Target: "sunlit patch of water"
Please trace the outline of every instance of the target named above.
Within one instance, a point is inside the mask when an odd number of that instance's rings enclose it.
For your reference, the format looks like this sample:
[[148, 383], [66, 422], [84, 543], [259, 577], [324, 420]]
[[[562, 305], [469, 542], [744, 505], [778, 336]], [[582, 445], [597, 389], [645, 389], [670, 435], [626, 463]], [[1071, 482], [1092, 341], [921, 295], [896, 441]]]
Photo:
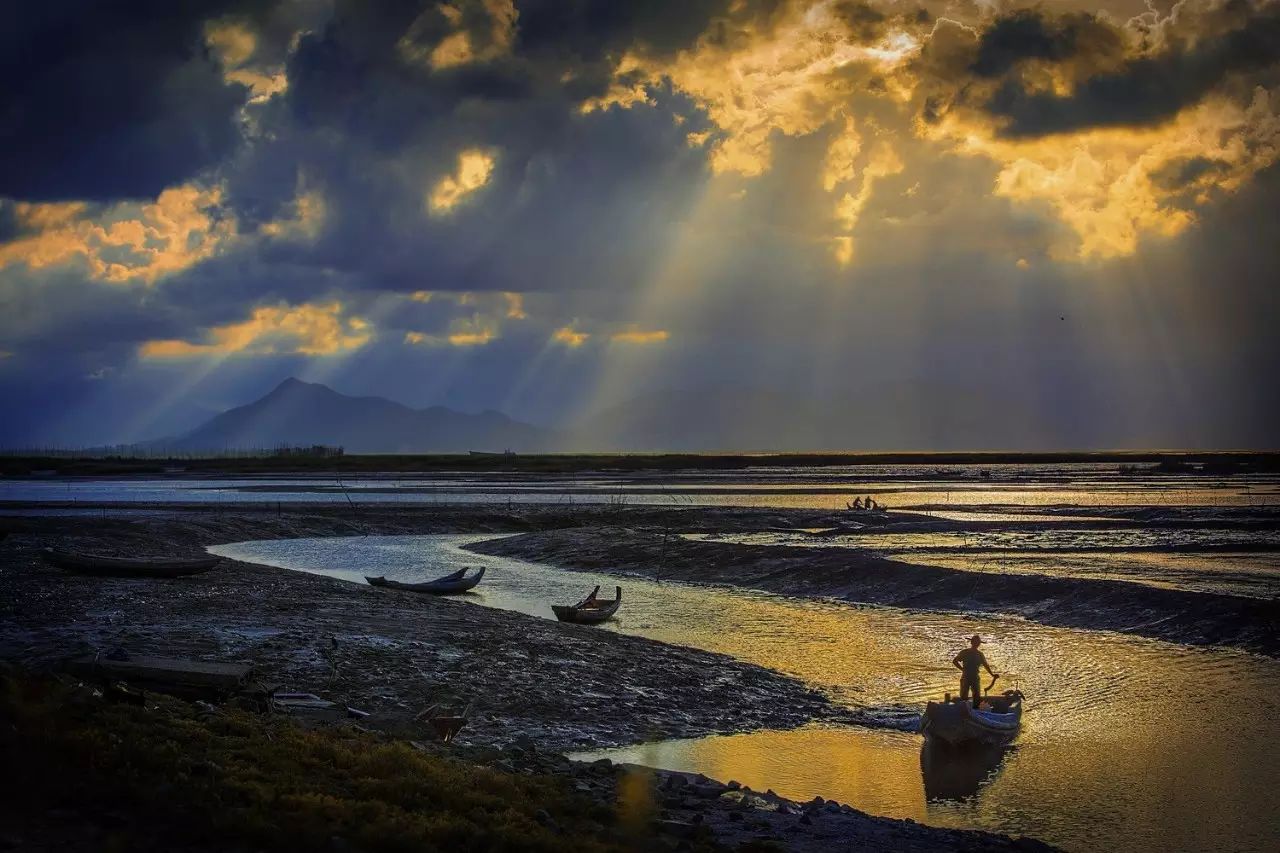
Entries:
[[[1267, 530], [1196, 529], [1051, 530], [980, 532], [864, 533], [829, 535], [818, 532], [683, 533], [688, 540], [733, 544], [864, 549], [907, 562], [977, 572], [1117, 580], [1182, 590], [1269, 599], [1280, 597], [1280, 532]], [[1156, 549], [1169, 547], [1189, 550], [1164, 553]]]

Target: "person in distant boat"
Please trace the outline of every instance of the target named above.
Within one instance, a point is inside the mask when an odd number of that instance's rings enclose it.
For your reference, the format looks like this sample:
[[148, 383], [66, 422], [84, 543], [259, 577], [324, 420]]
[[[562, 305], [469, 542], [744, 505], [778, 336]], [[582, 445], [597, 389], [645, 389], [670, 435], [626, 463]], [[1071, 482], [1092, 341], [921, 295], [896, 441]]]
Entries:
[[850, 510], [860, 510], [863, 508], [862, 499], [861, 497], [857, 497], [852, 504], [846, 504]]
[[869, 495], [868, 495], [865, 502], [865, 505], [868, 510], [877, 510], [878, 506], [877, 502]]
[[987, 672], [994, 677], [998, 675], [991, 668], [984, 655], [979, 649], [981, 642], [980, 636], [976, 634], [970, 638], [970, 647], [959, 652], [953, 659], [953, 663], [961, 672], [960, 700], [965, 701], [972, 692], [973, 707], [977, 708], [981, 701], [981, 687], [980, 668], [985, 668]]

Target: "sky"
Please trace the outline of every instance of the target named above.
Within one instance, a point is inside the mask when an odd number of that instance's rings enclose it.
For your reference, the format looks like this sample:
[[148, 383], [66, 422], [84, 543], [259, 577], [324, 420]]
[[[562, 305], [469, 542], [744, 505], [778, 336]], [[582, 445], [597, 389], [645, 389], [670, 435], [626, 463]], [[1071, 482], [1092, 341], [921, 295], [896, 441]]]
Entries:
[[860, 406], [903, 418], [903, 449], [914, 449], [911, 427], [966, 410], [961, 444], [1072, 449], [1139, 447], [1276, 448], [1280, 343], [1280, 0], [953, 2], [890, 0], [369, 0], [41, 2], [11, 8], [0, 46], [0, 446], [88, 445], [170, 436], [225, 408], [257, 398], [289, 376], [415, 405], [497, 410], [540, 425], [562, 425], [629, 400], [672, 392], [784, 393], [841, 411]]

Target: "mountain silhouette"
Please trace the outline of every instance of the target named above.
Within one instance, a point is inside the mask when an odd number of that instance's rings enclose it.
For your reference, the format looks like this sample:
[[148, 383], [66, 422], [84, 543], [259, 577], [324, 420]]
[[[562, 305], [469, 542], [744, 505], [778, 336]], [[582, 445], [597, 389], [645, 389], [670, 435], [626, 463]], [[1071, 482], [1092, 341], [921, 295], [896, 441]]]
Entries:
[[188, 433], [164, 442], [165, 446], [187, 451], [323, 445], [344, 447], [348, 453], [458, 453], [473, 450], [506, 450], [530, 452], [548, 449], [555, 437], [551, 432], [507, 417], [496, 410], [472, 415], [437, 406], [418, 410], [381, 397], [356, 397], [344, 395], [324, 385], [289, 378], [261, 399], [219, 414]]
[[[641, 395], [553, 430], [517, 421], [495, 410], [472, 415], [437, 406], [418, 410], [384, 398], [347, 396], [320, 384], [288, 379], [259, 400], [221, 413], [188, 433], [150, 444], [183, 452], [321, 445], [341, 446], [350, 453], [461, 453], [469, 451], [560, 452], [783, 452], [788, 451], [1042, 449], [1061, 437], [1054, 432], [1064, 426], [1035, 421], [1009, 401], [997, 401], [1007, 413], [999, 425], [991, 425], [989, 415], [995, 402], [976, 389], [895, 384], [876, 385], [848, 398], [822, 400], [765, 389], [718, 389], [670, 390]], [[944, 403], [941, 413], [929, 408]]]

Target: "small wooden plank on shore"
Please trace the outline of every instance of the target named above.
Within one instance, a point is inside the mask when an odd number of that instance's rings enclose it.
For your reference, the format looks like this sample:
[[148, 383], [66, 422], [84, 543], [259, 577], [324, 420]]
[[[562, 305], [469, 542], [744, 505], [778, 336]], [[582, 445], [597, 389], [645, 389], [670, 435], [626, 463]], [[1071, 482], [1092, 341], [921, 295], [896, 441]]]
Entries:
[[99, 656], [86, 656], [72, 662], [71, 669], [78, 674], [88, 677], [104, 676], [164, 692], [167, 687], [192, 690], [230, 693], [242, 689], [254, 667], [250, 664], [216, 662], [143, 656], [132, 656], [125, 660], [115, 660]]

